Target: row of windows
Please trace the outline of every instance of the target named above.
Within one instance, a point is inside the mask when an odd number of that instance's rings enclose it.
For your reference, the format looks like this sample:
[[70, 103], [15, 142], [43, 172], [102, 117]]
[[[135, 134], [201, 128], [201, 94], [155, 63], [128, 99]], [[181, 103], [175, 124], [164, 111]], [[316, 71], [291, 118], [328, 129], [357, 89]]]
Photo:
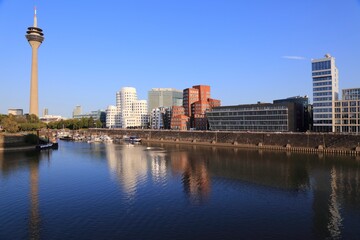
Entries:
[[332, 92], [317, 92], [313, 93], [314, 98], [315, 97], [318, 96], [329, 96], [327, 95], [331, 96], [332, 94]]
[[210, 120], [217, 121], [229, 121], [240, 120], [247, 121], [264, 120], [274, 120], [287, 119], [287, 115], [282, 115], [268, 116], [264, 115], [266, 116], [256, 116], [238, 117], [218, 117], [208, 116], [209, 122]]
[[275, 132], [281, 132], [288, 131], [288, 130], [287, 126], [215, 126], [210, 128], [213, 130], [228, 131], [258, 131]]
[[314, 82], [317, 81], [332, 80], [332, 77], [330, 76], [326, 76], [328, 77], [314, 77], [313, 80]]
[[314, 126], [318, 124], [332, 124], [332, 120], [314, 120], [313, 122]]
[[209, 123], [213, 126], [225, 125], [229, 125], [248, 126], [269, 126], [286, 125], [287, 127], [287, 121], [250, 121], [252, 122], [244, 121], [225, 121], [227, 122], [220, 121], [216, 121], [212, 123]]
[[319, 91], [323, 91], [332, 90], [332, 87], [325, 87], [315, 88], [314, 86], [313, 90], [314, 92]]
[[331, 101], [332, 99], [332, 97], [320, 97], [318, 98], [314, 98], [314, 101]]
[[[356, 101], [351, 101], [350, 103], [346, 101], [344, 101], [342, 102], [335, 102], [335, 106], [338, 107], [341, 105], [339, 104], [341, 103], [342, 106], [345, 107], [350, 106], [348, 105], [352, 106], [356, 106]], [[357, 102], [360, 107], [360, 101]]]
[[316, 72], [312, 73], [312, 76], [318, 76], [327, 75], [331, 74], [331, 71], [324, 71], [320, 72]]
[[360, 120], [335, 120], [335, 124], [345, 124], [356, 125], [360, 125]]
[[322, 70], [327, 69], [331, 69], [331, 62], [330, 60], [326, 60], [326, 61], [317, 62], [313, 62], [312, 65], [312, 71]]
[[328, 118], [332, 118], [332, 114], [314, 114], [314, 119], [325, 118], [325, 119]]
[[360, 107], [356, 108], [357, 107], [353, 107], [349, 108], [345, 107], [343, 108], [335, 108], [335, 112], [342, 112], [340, 111], [344, 112], [348, 112], [355, 113], [356, 111], [360, 112]]
[[354, 132], [359, 133], [360, 131], [360, 126], [345, 126], [339, 127], [341, 126], [336, 126], [335, 128], [335, 132], [350, 132], [348, 133]]
[[285, 115], [287, 114], [287, 110], [270, 110], [268, 111], [253, 111], [235, 112], [236, 111], [228, 112], [214, 112], [216, 111], [208, 112], [209, 117], [210, 116], [245, 116], [264, 115]]
[[326, 81], [324, 82], [314, 82], [313, 84], [314, 88], [316, 86], [331, 86], [332, 84], [332, 82], [330, 81]]
[[323, 103], [315, 103], [314, 102], [313, 107], [327, 107], [332, 106], [332, 103], [330, 102], [327, 102]]
[[315, 113], [324, 112], [332, 112], [332, 108], [316, 108], [318, 109], [313, 109], [314, 114]]
[[344, 113], [346, 114], [335, 114], [335, 118], [339, 119], [340, 118], [356, 118], [356, 117], [360, 118], [360, 113], [358, 114], [348, 114]]

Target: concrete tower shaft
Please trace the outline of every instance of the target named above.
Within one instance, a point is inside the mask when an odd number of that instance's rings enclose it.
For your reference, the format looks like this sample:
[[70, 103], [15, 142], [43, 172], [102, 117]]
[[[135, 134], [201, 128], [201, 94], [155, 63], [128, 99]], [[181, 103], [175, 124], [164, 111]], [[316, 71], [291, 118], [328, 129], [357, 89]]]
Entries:
[[32, 49], [32, 59], [31, 72], [30, 95], [30, 105], [29, 114], [35, 114], [37, 117], [39, 112], [38, 101], [38, 49], [44, 39], [44, 34], [42, 33], [42, 29], [38, 28], [37, 25], [37, 18], [36, 9], [35, 7], [34, 18], [34, 24], [32, 27], [28, 27], [28, 31], [26, 32], [27, 34], [25, 35]]

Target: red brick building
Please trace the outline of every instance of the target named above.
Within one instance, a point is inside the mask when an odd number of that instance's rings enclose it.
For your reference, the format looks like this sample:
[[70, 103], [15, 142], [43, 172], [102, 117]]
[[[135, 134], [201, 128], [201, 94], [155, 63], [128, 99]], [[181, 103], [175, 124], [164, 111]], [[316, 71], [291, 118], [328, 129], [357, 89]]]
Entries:
[[207, 120], [205, 113], [206, 111], [210, 110], [214, 107], [221, 106], [220, 100], [214, 99], [211, 98], [210, 90], [210, 86], [206, 85], [196, 85], [191, 88], [183, 89], [183, 101], [184, 111], [185, 115], [189, 117], [189, 121], [190, 121], [188, 125], [190, 128], [194, 128], [198, 130], [204, 130], [208, 129], [208, 125]]

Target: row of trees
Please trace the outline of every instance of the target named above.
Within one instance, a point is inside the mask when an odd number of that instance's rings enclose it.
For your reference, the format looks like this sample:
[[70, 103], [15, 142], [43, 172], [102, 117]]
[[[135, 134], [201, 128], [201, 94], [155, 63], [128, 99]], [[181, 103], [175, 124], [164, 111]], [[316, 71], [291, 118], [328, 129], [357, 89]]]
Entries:
[[86, 128], [102, 127], [102, 124], [100, 120], [94, 120], [91, 116], [90, 118], [74, 119], [63, 120], [51, 122], [47, 124], [43, 122], [41, 122], [37, 116], [33, 114], [29, 115], [16, 116], [11, 114], [7, 115], [0, 115], [0, 130], [11, 133], [14, 133], [22, 131], [34, 131], [38, 129], [44, 128], [57, 129], [67, 128], [73, 130], [79, 129]]
[[51, 129], [58, 129], [67, 128], [73, 130], [75, 130], [85, 128], [98, 128], [102, 127], [102, 122], [99, 120], [95, 120], [91, 117], [89, 118], [73, 119], [63, 120], [51, 122], [47, 124], [47, 127]]

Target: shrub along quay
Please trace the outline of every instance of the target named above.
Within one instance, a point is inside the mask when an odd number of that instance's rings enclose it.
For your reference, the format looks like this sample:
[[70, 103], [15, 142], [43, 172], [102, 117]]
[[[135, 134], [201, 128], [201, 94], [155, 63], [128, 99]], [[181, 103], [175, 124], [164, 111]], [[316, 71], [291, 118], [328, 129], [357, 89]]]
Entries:
[[146, 142], [158, 142], [182, 144], [191, 144], [217, 146], [223, 146], [237, 148], [248, 148], [291, 151], [304, 152], [314, 152], [342, 154], [360, 155], [360, 135], [325, 133], [294, 133], [246, 132], [228, 132], [206, 131], [185, 131], [163, 130], [150, 130], [120, 129], [89, 129], [89, 134], [105, 134], [111, 137], [120, 139], [126, 136], [137, 136]]

